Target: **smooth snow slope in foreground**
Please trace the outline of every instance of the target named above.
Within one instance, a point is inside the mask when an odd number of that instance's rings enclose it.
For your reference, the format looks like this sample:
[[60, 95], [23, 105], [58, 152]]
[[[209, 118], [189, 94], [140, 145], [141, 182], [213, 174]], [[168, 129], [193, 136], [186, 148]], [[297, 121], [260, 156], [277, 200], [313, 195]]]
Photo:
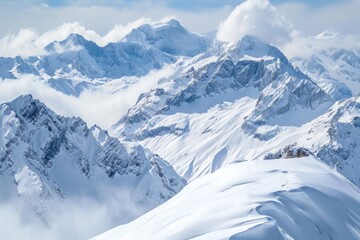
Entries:
[[284, 239], [329, 240], [360, 239], [360, 192], [342, 176], [318, 160], [312, 157], [305, 158], [265, 160], [242, 162], [225, 167], [209, 175], [196, 179], [187, 186], [177, 195], [162, 205], [130, 223], [116, 228], [94, 238], [93, 240], [147, 239], [207, 239], [269, 239], [273, 240]]

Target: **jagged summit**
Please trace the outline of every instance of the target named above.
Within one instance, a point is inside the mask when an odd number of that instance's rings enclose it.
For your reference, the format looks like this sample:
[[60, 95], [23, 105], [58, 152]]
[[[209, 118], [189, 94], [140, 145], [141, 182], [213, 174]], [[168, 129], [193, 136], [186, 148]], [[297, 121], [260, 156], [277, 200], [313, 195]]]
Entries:
[[[18, 105], [21, 104], [19, 105], [24, 105], [25, 103], [30, 101], [34, 99], [32, 95], [33, 94], [24, 94], [26, 95], [21, 95], [10, 102], [10, 103]], [[20, 103], [18, 104], [15, 103]]]
[[[148, 232], [139, 232], [141, 240], [157, 232], [167, 239], [171, 236], [161, 231], [168, 226], [172, 234], [181, 220], [201, 230], [203, 222], [216, 220], [224, 212], [222, 206], [231, 206], [231, 201], [242, 207], [238, 212], [229, 211], [229, 215], [221, 220], [230, 228], [237, 230], [226, 233], [222, 225], [217, 222], [207, 230], [212, 237], [224, 232], [223, 238], [245, 238], [259, 232], [273, 239], [319, 239], [350, 239], [360, 228], [352, 220], [359, 222], [358, 203], [353, 199], [355, 187], [333, 170], [317, 162], [320, 160], [335, 169], [353, 183], [360, 187], [360, 147], [360, 108], [359, 97], [350, 97], [360, 93], [360, 52], [355, 49], [328, 49], [316, 53], [308, 59], [296, 58], [290, 61], [279, 49], [254, 36], [246, 36], [234, 43], [217, 41], [214, 33], [204, 36], [191, 33], [176, 20], [146, 24], [131, 30], [121, 41], [100, 46], [78, 34], [71, 34], [66, 38], [47, 45], [48, 55], [25, 58], [0, 58], [0, 77], [21, 80], [23, 75], [32, 74], [57, 90], [79, 97], [77, 106], [81, 106], [88, 97], [97, 102], [95, 111], [87, 112], [93, 119], [98, 110], [105, 117], [119, 116], [109, 112], [108, 107], [124, 110], [123, 106], [133, 104], [115, 125], [107, 131], [96, 125], [91, 127], [80, 118], [60, 116], [29, 94], [0, 105], [0, 187], [0, 201], [3, 196], [21, 201], [41, 216], [51, 208], [46, 205], [54, 199], [61, 201], [80, 195], [108, 206], [108, 210], [113, 211], [113, 205], [124, 205], [125, 213], [112, 213], [128, 221], [168, 200], [183, 188], [187, 179], [190, 184], [180, 195], [173, 207], [175, 223], [170, 222], [166, 202], [160, 210], [164, 215], [150, 213], [146, 216], [161, 217], [153, 224], [145, 217], [146, 224], [131, 224], [119, 230], [121, 235], [127, 227], [131, 239], [138, 226], [145, 226]], [[190, 232], [187, 227], [183, 238], [201, 237], [202, 232]], [[347, 204], [339, 213], [331, 210], [345, 199]], [[191, 211], [202, 217], [189, 222], [180, 215], [193, 217]], [[205, 193], [213, 203], [208, 206], [202, 202]], [[318, 210], [322, 210], [311, 215], [303, 209]], [[250, 197], [239, 205], [235, 200]], [[233, 224], [242, 215], [241, 225]], [[325, 219], [339, 219], [333, 223]], [[104, 218], [111, 218], [110, 214], [104, 214]], [[271, 184], [264, 185], [264, 178]], [[200, 180], [200, 185], [191, 185]], [[108, 205], [108, 197], [113, 203]]]
[[86, 40], [81, 34], [74, 33], [71, 33], [65, 40], [61, 41], [60, 42], [60, 43], [65, 44], [65, 43], [67, 44], [72, 43], [76, 45], [83, 45], [84, 43], [89, 41], [90, 40]]
[[29, 120], [34, 120], [38, 117], [43, 117], [46, 115], [55, 115], [55, 113], [51, 110], [47, 108], [45, 104], [44, 104], [38, 100], [33, 98], [34, 97], [30, 94], [26, 94], [28, 95], [22, 95], [18, 97], [12, 101], [8, 103], [7, 103], [16, 114], [20, 117], [25, 118]]
[[[322, 104], [331, 102], [328, 96], [307, 76], [292, 66], [282, 52], [275, 47], [268, 44], [253, 36], [245, 36], [238, 42], [234, 44], [221, 43], [212, 50], [200, 56], [198, 61], [185, 67], [181, 73], [171, 77], [162, 83], [166, 86], [161, 89], [161, 84], [155, 89], [141, 95], [137, 103], [117, 125], [139, 123], [150, 119], [155, 115], [168, 114], [168, 112], [176, 112], [177, 107], [183, 109], [193, 104], [204, 106], [200, 111], [207, 111], [209, 107], [223, 103], [228, 94], [236, 92], [249, 93], [253, 92], [258, 97], [257, 106], [247, 120], [249, 121], [261, 124], [279, 114], [283, 114], [297, 108], [313, 109]], [[204, 100], [212, 103], [205, 105]], [[300, 92], [305, 95], [306, 97], [300, 96]], [[173, 87], [168, 88], [169, 82]], [[208, 99], [213, 98], [217, 100]]]
[[[167, 200], [179, 191], [184, 185], [184, 180], [178, 176], [171, 166], [158, 156], [132, 142], [121, 142], [117, 139], [110, 136], [107, 132], [98, 127], [89, 128], [81, 118], [65, 117], [58, 115], [30, 95], [23, 95], [8, 103], [0, 104], [0, 184], [8, 187], [0, 189], [1, 196], [17, 199], [27, 204], [29, 209], [35, 209], [37, 214], [44, 218], [51, 210], [50, 206], [57, 203], [57, 200], [66, 198], [70, 200], [80, 194], [91, 200], [97, 201], [102, 198], [105, 202], [107, 196], [121, 189], [128, 192], [131, 197], [142, 199], [137, 214], [150, 209]], [[20, 187], [24, 185], [28, 186], [25, 195]], [[127, 216], [137, 217], [130, 210]], [[106, 190], [100, 186], [107, 186]]]
[[172, 55], [194, 56], [207, 50], [207, 41], [205, 37], [194, 34], [188, 31], [181, 25], [179, 21], [173, 19], [169, 21], [164, 23], [149, 24], [145, 24], [135, 29], [134, 29], [121, 40], [123, 42], [131, 42], [138, 43], [144, 46], [149, 46], [154, 47], [162, 51]]
[[61, 41], [55, 41], [49, 44], [45, 47], [45, 50], [52, 54], [60, 54], [65, 51], [78, 51], [82, 49], [86, 50], [87, 51], [92, 55], [96, 56], [100, 56], [104, 53], [102, 53], [102, 48], [97, 45], [96, 43], [86, 39], [81, 35], [76, 33], [72, 33], [65, 39]]
[[[90, 84], [91, 80], [102, 78], [106, 78], [108, 81], [126, 76], [143, 76], [147, 74], [152, 70], [161, 68], [165, 65], [174, 63], [180, 58], [185, 56], [190, 57], [200, 54], [208, 49], [208, 41], [205, 37], [194, 34], [188, 31], [176, 20], [170, 20], [169, 22], [153, 24], [144, 24], [138, 28], [134, 29], [119, 42], [106, 44], [106, 46], [102, 47], [78, 34], [70, 34], [66, 39], [59, 41], [55, 41], [47, 45], [45, 49], [49, 54], [42, 56], [34, 56], [23, 59], [19, 57], [15, 58], [0, 58], [0, 77], [7, 78], [17, 78], [29, 73], [40, 77], [49, 81], [49, 85], [60, 91], [65, 91], [66, 94], [72, 94], [79, 95], [81, 90], [86, 89]], [[83, 84], [73, 83], [71, 78], [83, 79]], [[62, 78], [64, 83], [61, 84]]]
[[324, 91], [331, 96], [334, 101], [351, 97], [360, 94], [360, 51], [356, 49], [351, 49], [351, 50], [339, 48], [331, 48], [319, 51], [315, 51], [310, 57], [294, 57], [291, 61], [291, 63], [314, 80]]
[[157, 22], [153, 23], [147, 23], [142, 25], [137, 28], [136, 28], [132, 30], [141, 29], [144, 31], [146, 31], [150, 29], [150, 28], [155, 29], [159, 30], [157, 31], [162, 31], [166, 29], [176, 29], [183, 32], [187, 31], [185, 29], [177, 19], [169, 19], [171, 20]]
[[247, 35], [243, 37], [237, 42], [233, 43], [221, 42], [217, 42], [220, 47], [220, 51], [216, 54], [220, 55], [224, 59], [232, 59], [235, 61], [242, 59], [246, 59], [260, 61], [264, 61], [269, 60], [278, 59], [285, 64], [289, 64], [289, 62], [285, 55], [277, 48], [263, 41], [257, 37], [251, 35]]

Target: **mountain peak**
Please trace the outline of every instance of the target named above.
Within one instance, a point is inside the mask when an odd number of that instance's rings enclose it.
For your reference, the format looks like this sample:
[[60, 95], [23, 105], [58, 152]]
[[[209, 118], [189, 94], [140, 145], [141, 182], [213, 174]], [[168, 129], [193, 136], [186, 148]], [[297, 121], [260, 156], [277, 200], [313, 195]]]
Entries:
[[55, 116], [56, 114], [51, 110], [43, 103], [38, 100], [33, 98], [34, 97], [30, 94], [26, 94], [28, 95], [22, 95], [18, 97], [12, 101], [8, 103], [8, 106], [19, 116], [21, 116], [26, 119], [30, 121], [34, 121], [40, 116], [48, 115]]
[[17, 106], [22, 107], [34, 100], [33, 96], [31, 95], [33, 94], [27, 94], [25, 95], [21, 95], [10, 102], [8, 103], [13, 106]]
[[65, 50], [69, 50], [73, 51], [74, 50], [79, 50], [78, 47], [83, 47], [87, 49], [98, 49], [99, 47], [97, 44], [89, 40], [85, 39], [82, 35], [76, 33], [72, 33], [68, 35], [68, 37], [61, 41], [55, 41], [47, 45], [45, 48], [48, 52], [61, 52]]
[[174, 19], [170, 19], [169, 21], [164, 22], [160, 22], [150, 25], [151, 26], [154, 28], [167, 27], [175, 28], [179, 28], [184, 29], [184, 28], [178, 20]]
[[121, 40], [123, 42], [131, 42], [140, 44], [147, 47], [153, 47], [165, 53], [177, 56], [194, 56], [207, 50], [207, 42], [205, 37], [197, 35], [188, 31], [182, 26], [178, 20], [172, 19], [168, 21], [152, 24], [145, 24], [139, 27], [134, 29]]
[[270, 47], [270, 45], [268, 44], [256, 37], [251, 35], [246, 35], [240, 39], [236, 44], [235, 42], [235, 48], [239, 51], [243, 52], [250, 56], [257, 57], [261, 57], [267, 55]]
[[182, 26], [178, 20], [176, 19], [172, 19], [167, 22], [167, 23], [172, 26], [177, 26], [175, 27], [181, 26], [182, 28]]
[[76, 33], [72, 33], [64, 40], [60, 42], [69, 43], [70, 43], [70, 42], [76, 45], [82, 45], [85, 43], [83, 42], [89, 41], [85, 39], [82, 35]]
[[252, 35], [245, 35], [245, 36], [241, 38], [238, 42], [238, 44], [240, 44], [248, 48], [254, 48], [260, 46], [268, 46], [268, 44], [261, 40], [257, 37]]
[[238, 59], [247, 58], [254, 59], [252, 58], [265, 60], [271, 58], [271, 59], [275, 58], [279, 59], [282, 63], [289, 64], [288, 60], [282, 52], [277, 48], [267, 43], [255, 36], [249, 35], [244, 35], [238, 42], [234, 43], [229, 43], [223, 42], [221, 49], [223, 58], [233, 58]]

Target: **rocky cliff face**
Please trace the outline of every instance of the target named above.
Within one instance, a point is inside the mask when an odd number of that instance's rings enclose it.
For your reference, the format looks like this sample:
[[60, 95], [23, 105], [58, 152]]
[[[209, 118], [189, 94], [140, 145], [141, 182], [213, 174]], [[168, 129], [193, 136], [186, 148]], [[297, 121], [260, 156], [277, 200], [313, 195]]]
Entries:
[[[11, 102], [1, 105], [0, 126], [1, 135], [0, 144], [0, 181], [7, 186], [1, 190], [3, 196], [7, 195], [18, 196], [28, 202], [41, 215], [44, 210], [38, 210], [47, 204], [51, 204], [52, 200], [71, 198], [82, 193], [90, 199], [97, 199], [117, 191], [126, 191], [135, 199], [142, 199], [144, 210], [148, 210], [167, 200], [181, 190], [185, 183], [183, 179], [178, 176], [171, 166], [158, 156], [134, 143], [122, 143], [118, 140], [109, 136], [107, 132], [96, 126], [88, 128], [86, 123], [79, 118], [67, 118], [58, 115], [30, 95], [26, 95], [18, 98]], [[103, 185], [107, 186], [108, 190], [102, 190]]]
[[296, 57], [291, 60], [292, 64], [297, 67], [303, 72], [312, 78], [327, 94], [331, 96], [333, 100], [339, 100], [351, 97], [360, 93], [360, 55], [359, 51], [355, 49], [351, 50], [347, 50], [339, 48], [333, 48], [320, 51], [315, 53], [309, 57], [305, 58], [300, 57]]
[[138, 128], [157, 115], [173, 113], [184, 106], [198, 105], [206, 100], [214, 105], [220, 103], [231, 95], [230, 99], [240, 98], [245, 95], [257, 98], [256, 106], [243, 125], [245, 131], [252, 133], [260, 126], [277, 116], [299, 109], [316, 109], [322, 105], [329, 106], [332, 102], [331, 98], [314, 82], [308, 77], [293, 67], [282, 53], [276, 48], [261, 41], [255, 37], [247, 36], [235, 44], [222, 44], [220, 49], [216, 48], [201, 56], [193, 63], [187, 65], [181, 73], [175, 75], [159, 84], [158, 88], [143, 94], [139, 98], [137, 104], [130, 109], [127, 115], [123, 117], [115, 127], [115, 134], [129, 137]]

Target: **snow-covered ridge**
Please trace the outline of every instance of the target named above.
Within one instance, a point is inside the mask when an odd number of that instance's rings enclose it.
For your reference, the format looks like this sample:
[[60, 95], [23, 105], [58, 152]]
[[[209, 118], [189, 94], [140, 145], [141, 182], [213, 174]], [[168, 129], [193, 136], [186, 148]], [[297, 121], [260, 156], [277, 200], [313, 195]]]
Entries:
[[177, 56], [194, 56], [200, 53], [204, 52], [208, 49], [206, 38], [189, 32], [177, 21], [177, 20], [173, 19], [166, 23], [160, 23], [153, 25], [147, 24], [143, 25], [138, 28], [134, 29], [120, 41], [125, 42], [131, 42], [138, 43], [144, 46], [149, 47], [153, 47], [162, 51], [169, 54]]
[[168, 64], [173, 64], [179, 59], [185, 57], [191, 57], [206, 51], [209, 45], [206, 37], [191, 33], [181, 26], [179, 22], [175, 20], [171, 20], [161, 24], [146, 24], [134, 29], [121, 40], [115, 43], [110, 43], [102, 47], [78, 34], [71, 34], [65, 39], [52, 42], [44, 48], [48, 54], [41, 56], [33, 56], [25, 58], [20, 57], [12, 58], [4, 58], [0, 56], [0, 78], [14, 79], [28, 74], [32, 74], [47, 82], [54, 88], [67, 94], [79, 95], [83, 89], [97, 86], [100, 82], [94, 79], [106, 82], [126, 76], [143, 76], [147, 74], [152, 70], [159, 69]]
[[[359, 141], [356, 137], [357, 98], [334, 104], [332, 95], [293, 66], [279, 50], [262, 42], [254, 37], [248, 36], [236, 44], [225, 44], [220, 48], [196, 57], [194, 61], [184, 66], [175, 76], [160, 81], [156, 88], [147, 93], [141, 94], [137, 102], [112, 130], [112, 134], [121, 138], [134, 139], [169, 161], [180, 175], [191, 181], [199, 177], [213, 172], [222, 167], [237, 161], [262, 159], [269, 153], [274, 153], [290, 145], [307, 148], [317, 157], [340, 172], [356, 185], [360, 185], [359, 167], [357, 158]], [[354, 114], [345, 123], [340, 116], [350, 111]]]
[[[103, 199], [108, 195], [120, 191], [127, 192], [133, 199], [133, 203], [138, 205], [141, 210], [137, 214], [150, 209], [169, 199], [182, 189], [185, 183], [183, 179], [178, 176], [171, 166], [158, 156], [132, 142], [122, 143], [117, 139], [110, 137], [107, 132], [96, 126], [88, 128], [86, 123], [79, 118], [67, 118], [58, 115], [30, 95], [19, 97], [11, 102], [0, 105], [0, 128], [1, 132], [0, 145], [0, 182], [3, 187], [0, 190], [2, 198], [19, 198], [29, 203], [30, 207], [42, 217], [46, 217], [46, 213], [52, 209], [46, 208], [58, 199], [71, 199], [75, 197], [82, 196], [92, 199]], [[122, 216], [125, 221], [137, 216], [131, 215], [130, 210], [128, 215]]]
[[345, 99], [346, 98], [360, 94], [360, 52], [356, 49], [350, 50], [330, 48], [332, 49], [323, 50], [315, 53], [311, 57], [305, 58], [296, 57], [290, 61], [297, 67], [317, 82], [319, 86], [335, 100]]
[[247, 121], [244, 125], [244, 131], [253, 132], [255, 128], [276, 116], [298, 109], [315, 109], [322, 105], [328, 105], [332, 103], [330, 97], [313, 81], [292, 66], [284, 55], [276, 48], [263, 42], [252, 36], [247, 36], [235, 44], [222, 44], [219, 49], [214, 48], [210, 51], [199, 56], [196, 61], [185, 66], [181, 72], [159, 83], [157, 88], [140, 96], [136, 105], [130, 109], [128, 113], [114, 128], [115, 136], [135, 137], [139, 134], [134, 131], [140, 128], [154, 116], [163, 114], [167, 115], [178, 112], [188, 111], [193, 103], [201, 108], [192, 112], [206, 112], [208, 108], [227, 99], [231, 101], [247, 96], [258, 99], [256, 106], [251, 114], [247, 117]]
[[[350, 182], [360, 187], [360, 108], [359, 91], [360, 55], [358, 50], [331, 49], [316, 53], [308, 59], [296, 58], [289, 61], [279, 49], [253, 36], [246, 36], [236, 43], [220, 42], [210, 36], [200, 36], [189, 32], [176, 20], [164, 23], [143, 25], [131, 31], [121, 41], [101, 47], [77, 34], [72, 34], [63, 40], [53, 42], [46, 47], [48, 55], [25, 58], [0, 58], [0, 78], [21, 78], [29, 73], [57, 90], [73, 96], [66, 96], [75, 101], [82, 99], [82, 91], [99, 101], [100, 107], [126, 102], [134, 103], [125, 116], [111, 112], [119, 122], [108, 132], [97, 126], [90, 127], [80, 118], [60, 116], [29, 94], [0, 105], [0, 186], [0, 199], [21, 201], [43, 220], [47, 220], [47, 213], [56, 207], [56, 203], [81, 196], [108, 206], [121, 206], [123, 211], [112, 213], [124, 223], [165, 202], [181, 191], [174, 199], [132, 223], [100, 237], [133, 239], [162, 238], [245, 239], [249, 238], [296, 239], [357, 239], [359, 230], [358, 191]], [[107, 205], [108, 197], [114, 201], [116, 205]], [[336, 202], [343, 202], [344, 206], [337, 208]], [[190, 184], [182, 192], [187, 180]], [[108, 114], [97, 114], [108, 119]]]
[[147, 239], [244, 239], [292, 239], [327, 240], [358, 239], [360, 227], [360, 191], [339, 174], [313, 157], [300, 158], [252, 161], [233, 164], [216, 172], [193, 181], [188, 185], [176, 196], [167, 202], [132, 222], [128, 224], [119, 226], [92, 239], [96, 240]]

